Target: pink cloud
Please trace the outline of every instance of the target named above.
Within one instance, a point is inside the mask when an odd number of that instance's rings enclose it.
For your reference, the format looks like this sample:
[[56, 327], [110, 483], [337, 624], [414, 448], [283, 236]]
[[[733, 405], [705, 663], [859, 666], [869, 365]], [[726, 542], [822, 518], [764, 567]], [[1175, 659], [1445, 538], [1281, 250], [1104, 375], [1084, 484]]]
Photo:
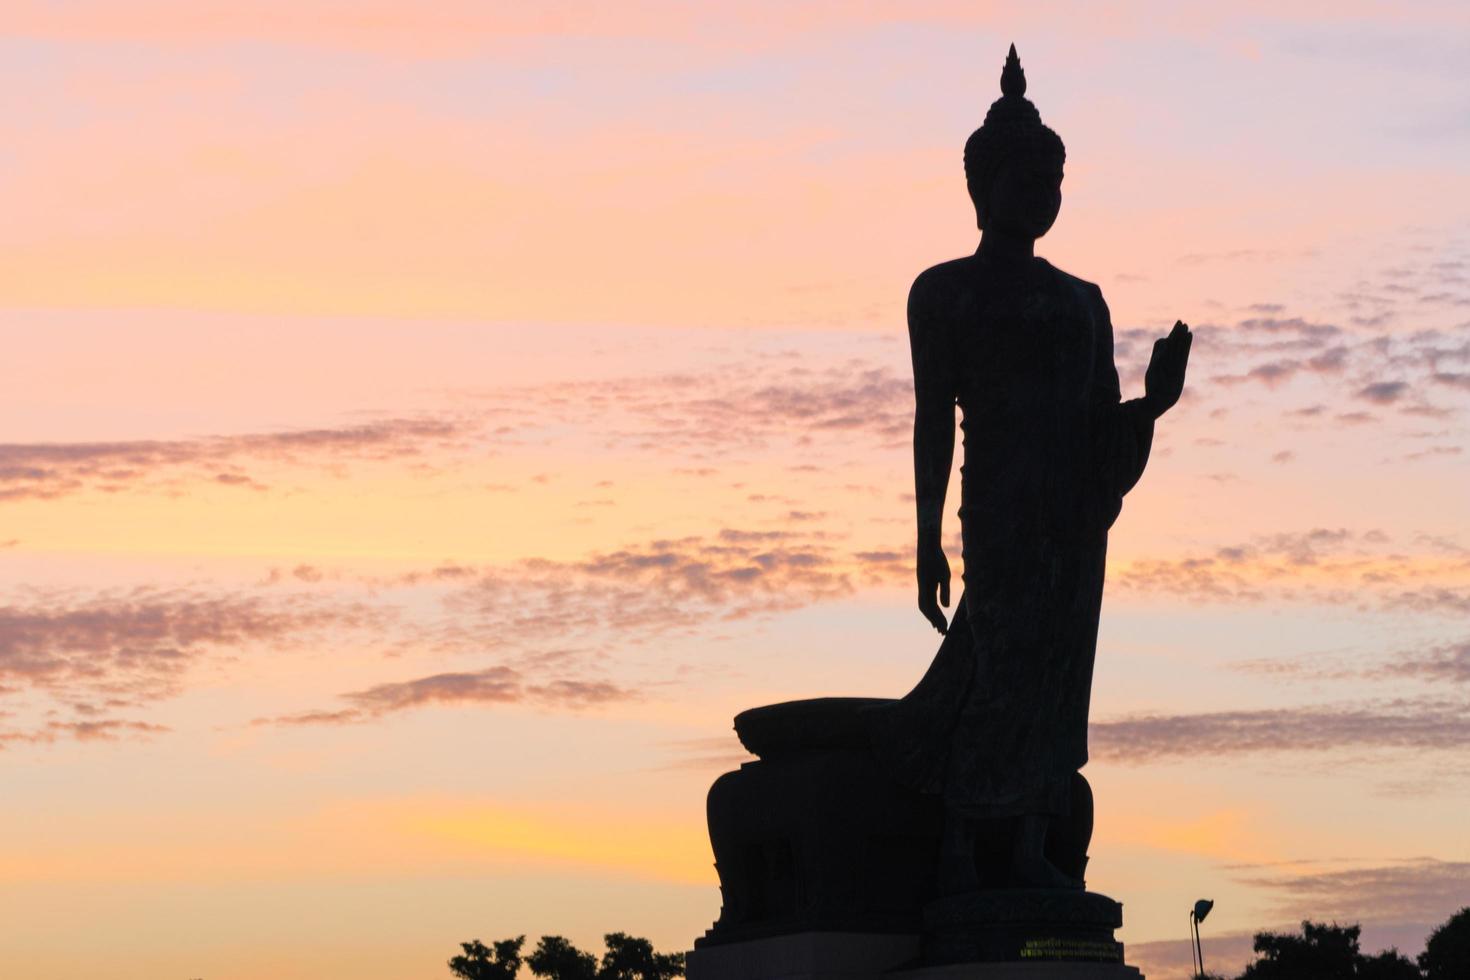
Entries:
[[113, 742], [126, 735], [147, 736], [162, 734], [172, 730], [166, 726], [133, 720], [109, 720], [65, 722], [52, 721], [35, 730], [18, 732], [0, 730], [0, 748], [12, 743], [39, 744], [50, 744], [64, 738], [70, 738], [82, 742]]
[[326, 628], [354, 628], [383, 621], [380, 613], [363, 606], [330, 606], [299, 597], [288, 599], [240, 594], [212, 594], [196, 590], [138, 589], [80, 600], [62, 595], [31, 599], [27, 604], [0, 606], [0, 679], [67, 703], [80, 702], [82, 714], [96, 714], [86, 706], [92, 698], [104, 699], [103, 708], [128, 706], [178, 695], [190, 668], [207, 655], [254, 645], [293, 645]]
[[1345, 922], [1359, 921], [1368, 915], [1380, 922], [1425, 922], [1424, 938], [1435, 925], [1466, 905], [1466, 884], [1470, 879], [1470, 862], [1452, 861], [1423, 857], [1386, 864], [1321, 872], [1254, 874], [1242, 880], [1279, 897], [1278, 915]]
[[1150, 714], [1093, 722], [1089, 737], [1093, 755], [1099, 759], [1129, 763], [1145, 763], [1201, 757], [1224, 757], [1266, 753], [1340, 752], [1355, 749], [1397, 749], [1462, 751], [1470, 746], [1470, 704], [1442, 699], [1420, 698], [1358, 704], [1324, 705], [1166, 715]]
[[256, 719], [253, 724], [307, 725], [355, 723], [410, 709], [433, 705], [511, 704], [522, 703], [573, 710], [622, 701], [635, 700], [641, 695], [635, 690], [606, 681], [553, 676], [539, 680], [528, 679], [523, 672], [507, 666], [501, 665], [470, 672], [441, 673], [403, 681], [387, 682], [340, 696], [354, 707], [334, 710], [316, 710], [281, 716]]
[[50, 499], [90, 489], [108, 492], [145, 488], [168, 476], [210, 480], [223, 485], [262, 490], [264, 485], [238, 468], [249, 465], [321, 466], [330, 462], [408, 460], [462, 441], [467, 427], [452, 421], [440, 419], [390, 419], [334, 428], [318, 428], [164, 441], [146, 440], [120, 442], [0, 444], [0, 499]]

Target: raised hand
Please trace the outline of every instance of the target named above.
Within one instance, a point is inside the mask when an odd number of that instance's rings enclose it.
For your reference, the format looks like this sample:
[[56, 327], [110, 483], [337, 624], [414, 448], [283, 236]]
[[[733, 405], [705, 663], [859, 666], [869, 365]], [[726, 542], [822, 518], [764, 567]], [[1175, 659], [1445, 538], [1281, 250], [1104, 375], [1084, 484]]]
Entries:
[[917, 557], [918, 602], [919, 609], [940, 634], [946, 634], [948, 626], [945, 616], [940, 609], [940, 604], [947, 608], [950, 603], [951, 572], [943, 549], [937, 538], [919, 541]]
[[1145, 378], [1145, 401], [1154, 417], [1159, 417], [1175, 405], [1182, 394], [1192, 339], [1192, 334], [1187, 325], [1178, 320], [1168, 335], [1155, 341], [1150, 361]]

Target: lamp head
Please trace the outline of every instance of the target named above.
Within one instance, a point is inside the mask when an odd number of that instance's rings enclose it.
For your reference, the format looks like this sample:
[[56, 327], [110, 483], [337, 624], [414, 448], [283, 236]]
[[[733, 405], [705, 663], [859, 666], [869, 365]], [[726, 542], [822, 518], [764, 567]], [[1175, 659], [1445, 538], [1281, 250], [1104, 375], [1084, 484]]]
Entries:
[[1204, 899], [1200, 899], [1194, 904], [1193, 911], [1194, 918], [1198, 922], [1202, 922], [1207, 916], [1213, 907], [1213, 901]]

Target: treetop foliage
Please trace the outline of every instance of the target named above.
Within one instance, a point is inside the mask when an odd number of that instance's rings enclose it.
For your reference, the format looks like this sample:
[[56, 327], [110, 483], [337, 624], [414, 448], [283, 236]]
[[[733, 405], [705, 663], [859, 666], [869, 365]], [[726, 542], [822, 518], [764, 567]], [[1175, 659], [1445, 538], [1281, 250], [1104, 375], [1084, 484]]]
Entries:
[[478, 940], [461, 944], [465, 955], [453, 957], [448, 964], [452, 973], [463, 980], [513, 980], [523, 962], [535, 976], [550, 980], [674, 980], [684, 975], [684, 953], [657, 953], [648, 940], [617, 932], [603, 936], [606, 949], [600, 961], [593, 954], [581, 950], [564, 937], [553, 935], [542, 937], [533, 951], [523, 959], [520, 954], [525, 936], [495, 943], [492, 950]]
[[[1263, 931], [1254, 935], [1255, 958], [1237, 980], [1470, 980], [1470, 907], [1462, 908], [1432, 932], [1416, 964], [1392, 948], [1370, 956], [1360, 952], [1360, 926], [1303, 922], [1300, 933]], [[463, 953], [447, 961], [451, 973], [461, 980], [515, 980], [523, 965], [542, 980], [675, 980], [684, 976], [684, 953], [658, 954], [648, 940], [619, 932], [604, 935], [605, 950], [600, 959], [558, 935], [542, 936], [532, 953], [523, 957], [524, 935], [486, 945], [477, 939], [460, 945]], [[1225, 980], [1213, 973], [1204, 980]]]
[[[1422, 980], [1427, 975], [1421, 972], [1428, 949], [1417, 965], [1393, 948], [1371, 956], [1363, 954], [1359, 948], [1360, 926], [1315, 923], [1304, 920], [1300, 934], [1264, 932], [1255, 934], [1253, 946], [1258, 958], [1248, 965], [1238, 980]], [[1470, 956], [1464, 956], [1450, 972], [1428, 975], [1434, 980], [1470, 977]], [[1470, 940], [1470, 914], [1466, 914], [1466, 938]], [[1434, 933], [1438, 936], [1456, 920], [1452, 919]]]
[[515, 938], [495, 942], [492, 947], [487, 947], [478, 939], [460, 944], [464, 954], [450, 958], [447, 965], [454, 976], [468, 980], [515, 980], [522, 962], [520, 952], [525, 940], [524, 935]]
[[1470, 975], [1470, 906], [1461, 909], [1434, 930], [1428, 938], [1424, 952], [1418, 958], [1418, 964], [1426, 980], [1463, 980]]

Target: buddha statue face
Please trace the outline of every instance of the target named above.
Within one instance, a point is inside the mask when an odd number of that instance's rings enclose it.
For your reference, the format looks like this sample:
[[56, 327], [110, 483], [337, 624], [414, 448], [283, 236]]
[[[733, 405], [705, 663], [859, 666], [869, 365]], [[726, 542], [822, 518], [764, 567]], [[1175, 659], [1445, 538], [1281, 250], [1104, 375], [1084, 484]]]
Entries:
[[967, 184], [976, 212], [980, 230], [1006, 238], [1034, 240], [1046, 234], [1057, 218], [1061, 200], [1060, 188], [1066, 151], [1058, 135], [1043, 124], [1034, 105], [1024, 97], [1028, 85], [1013, 44], [1001, 75], [1002, 96], [992, 104], [981, 127], [973, 132], [965, 144], [964, 165]]
[[1046, 234], [1055, 222], [1061, 205], [1062, 159], [1050, 156], [1026, 156], [1003, 161], [996, 169], [992, 177], [980, 187], [972, 187], [972, 199], [976, 208], [978, 226], [984, 231], [1004, 236], [1035, 240]]

